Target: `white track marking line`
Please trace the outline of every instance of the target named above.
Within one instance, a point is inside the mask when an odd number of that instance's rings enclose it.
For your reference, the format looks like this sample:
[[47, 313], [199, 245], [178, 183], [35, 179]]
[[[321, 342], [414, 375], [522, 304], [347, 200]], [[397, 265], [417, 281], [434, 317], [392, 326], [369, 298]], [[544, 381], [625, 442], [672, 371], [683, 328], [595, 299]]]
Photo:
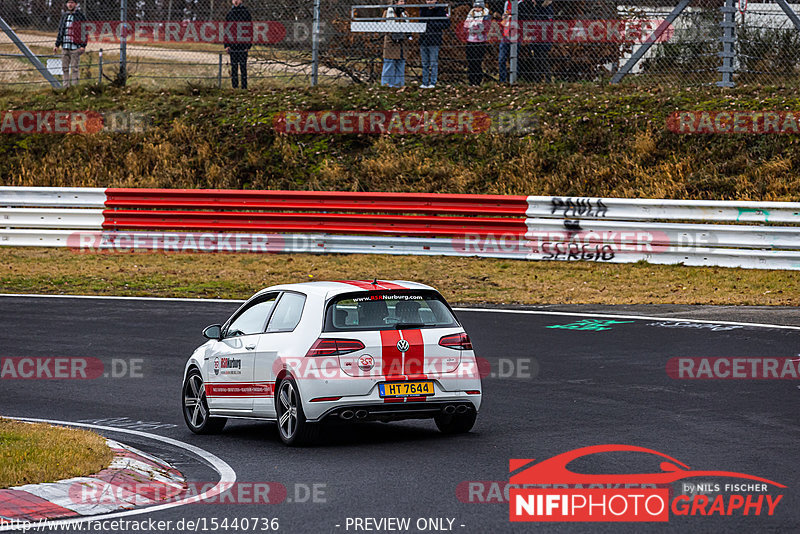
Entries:
[[475, 312], [505, 313], [562, 316], [572, 316], [598, 318], [611, 318], [679, 322], [691, 322], [696, 323], [728, 325], [795, 330], [800, 330], [800, 326], [795, 326], [779, 325], [764, 323], [755, 323], [714, 320], [693, 319], [678, 317], [664, 317], [633, 315], [604, 314], [600, 313], [565, 312], [532, 310], [513, 310], [497, 309], [475, 308], [452, 308], [456, 311]]
[[[744, 326], [793, 330], [800, 330], [800, 326], [793, 326], [764, 323], [756, 323], [695, 319], [671, 316], [661, 317], [657, 316], [629, 315], [578, 312], [566, 312], [535, 310], [523, 310], [488, 308], [459, 308], [452, 308], [456, 311], [542, 315], [602, 318], [616, 318], [660, 321], [687, 322]], [[126, 300], [155, 301], [192, 302], [205, 303], [242, 303], [246, 300], [223, 299], [185, 298], [153, 297], [118, 296], [86, 295], [58, 295], [36, 294], [0, 294], [0, 297], [30, 298], [64, 298], [87, 299]]]
[[[7, 416], [1, 417], [23, 421], [91, 428], [105, 431], [136, 435], [148, 439], [159, 441], [185, 450], [199, 457], [220, 474], [220, 480], [216, 485], [201, 494], [192, 496], [178, 501], [137, 509], [85, 517], [50, 521], [46, 523], [48, 528], [58, 525], [67, 525], [98, 520], [103, 520], [154, 512], [184, 505], [204, 500], [220, 494], [228, 490], [236, 482], [236, 473], [226, 462], [215, 455], [196, 446], [167, 437], [135, 430], [80, 423], [65, 421]], [[20, 530], [21, 524], [15, 523], [4, 526], [0, 524], [0, 531]], [[39, 522], [31, 522], [27, 524], [32, 528], [40, 524]]]

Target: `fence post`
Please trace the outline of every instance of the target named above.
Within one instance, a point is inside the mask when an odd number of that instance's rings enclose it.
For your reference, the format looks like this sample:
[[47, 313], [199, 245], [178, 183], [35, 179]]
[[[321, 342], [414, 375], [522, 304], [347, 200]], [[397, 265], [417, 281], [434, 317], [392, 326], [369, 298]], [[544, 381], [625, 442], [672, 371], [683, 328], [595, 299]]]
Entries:
[[218, 88], [221, 89], [222, 87], [222, 78], [223, 60], [222, 53], [219, 53], [218, 60]]
[[318, 82], [319, 52], [319, 40], [320, 18], [320, 0], [314, 0], [312, 31], [312, 63], [311, 86], [316, 86]]
[[35, 54], [23, 43], [12, 29], [1, 16], [0, 18], [0, 28], [9, 38], [41, 74], [51, 85], [54, 88], [61, 88], [62, 84], [57, 80], [41, 62]]
[[98, 84], [102, 84], [103, 78], [103, 49], [101, 48], [99, 49], [98, 64]]
[[119, 78], [124, 85], [127, 80], [127, 52], [126, 48], [127, 40], [127, 0], [120, 0], [120, 21], [122, 27], [120, 45], [120, 72]]
[[515, 36], [510, 45], [509, 64], [509, 82], [511, 85], [516, 84], [518, 72], [518, 47], [519, 37], [521, 33], [518, 18], [518, 8], [519, 0], [511, 0], [511, 7], [512, 11], [511, 16], [511, 29], [508, 34]]
[[735, 29], [735, 20], [734, 18], [736, 11], [734, 4], [734, 0], [725, 0], [725, 4], [721, 8], [723, 16], [720, 26], [722, 30], [720, 40], [723, 46], [723, 50], [718, 54], [722, 59], [722, 65], [717, 69], [722, 75], [722, 80], [715, 84], [720, 87], [733, 87], [732, 75], [734, 71], [734, 45], [736, 40]]
[[615, 73], [610, 82], [612, 84], [620, 82], [649, 50], [661, 37], [666, 30], [670, 28], [672, 24], [676, 19], [686, 8], [690, 3], [691, 0], [680, 0], [679, 4], [675, 6], [671, 12], [650, 37], [637, 49], [620, 69]]
[[792, 9], [786, 1], [787, 0], [776, 0], [779, 5], [793, 24], [796, 29], [800, 31], [800, 19], [796, 13]]

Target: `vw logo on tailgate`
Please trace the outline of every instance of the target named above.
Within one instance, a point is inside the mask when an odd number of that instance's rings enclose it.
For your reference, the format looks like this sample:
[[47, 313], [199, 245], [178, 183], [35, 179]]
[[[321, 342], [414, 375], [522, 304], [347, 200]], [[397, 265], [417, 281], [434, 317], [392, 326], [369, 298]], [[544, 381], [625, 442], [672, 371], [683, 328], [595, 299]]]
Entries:
[[402, 339], [397, 342], [396, 348], [401, 352], [405, 352], [409, 350], [410, 346], [408, 341], [404, 339]]

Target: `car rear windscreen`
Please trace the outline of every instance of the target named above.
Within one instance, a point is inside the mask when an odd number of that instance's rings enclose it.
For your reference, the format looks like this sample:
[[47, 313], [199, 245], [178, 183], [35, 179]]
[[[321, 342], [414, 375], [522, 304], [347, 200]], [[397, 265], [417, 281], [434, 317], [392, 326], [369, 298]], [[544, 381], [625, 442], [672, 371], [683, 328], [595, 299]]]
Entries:
[[407, 328], [431, 328], [459, 326], [459, 323], [442, 297], [436, 291], [416, 290], [396, 290], [392, 291], [384, 291], [349, 293], [337, 296], [329, 302], [326, 311], [324, 332], [336, 331], [389, 330]]

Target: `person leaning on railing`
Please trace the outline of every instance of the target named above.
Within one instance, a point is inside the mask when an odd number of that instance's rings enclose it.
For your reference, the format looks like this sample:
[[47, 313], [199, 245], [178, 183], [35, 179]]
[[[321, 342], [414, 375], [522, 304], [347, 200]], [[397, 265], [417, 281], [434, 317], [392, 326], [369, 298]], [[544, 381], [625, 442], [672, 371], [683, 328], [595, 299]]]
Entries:
[[[422, 81], [421, 88], [435, 88], [438, 78], [438, 61], [439, 51], [442, 44], [442, 32], [451, 25], [448, 16], [448, 9], [444, 6], [438, 6], [436, 7], [424, 7], [420, 8], [420, 16], [426, 24], [426, 28], [425, 32], [421, 34], [419, 41], [420, 47], [420, 54], [422, 66]], [[426, 0], [426, 4], [436, 4], [439, 0]], [[424, 20], [432, 17], [438, 20]]]
[[[406, 45], [406, 41], [410, 39], [410, 36], [403, 32], [388, 33], [384, 38], [383, 55], [383, 64], [381, 81], [381, 85], [385, 85], [389, 87], [403, 87], [405, 83]], [[396, 0], [395, 5], [388, 7], [383, 16], [387, 20], [393, 19], [407, 16], [404, 8], [405, 0]], [[405, 21], [398, 21], [397, 22], [402, 23]]]
[[59, 47], [62, 47], [62, 78], [64, 87], [77, 85], [79, 80], [79, 70], [80, 56], [85, 52], [86, 40], [82, 36], [81, 23], [86, 21], [85, 15], [77, 7], [76, 0], [66, 0], [66, 10], [61, 16], [56, 40], [53, 52], [57, 53]]
[[466, 52], [468, 71], [468, 80], [470, 85], [481, 85], [483, 78], [482, 64], [487, 48], [487, 36], [491, 17], [490, 12], [485, 6], [485, 0], [474, 0], [473, 7], [468, 14], [464, 22], [464, 27], [467, 33], [466, 36], [467, 43]]

